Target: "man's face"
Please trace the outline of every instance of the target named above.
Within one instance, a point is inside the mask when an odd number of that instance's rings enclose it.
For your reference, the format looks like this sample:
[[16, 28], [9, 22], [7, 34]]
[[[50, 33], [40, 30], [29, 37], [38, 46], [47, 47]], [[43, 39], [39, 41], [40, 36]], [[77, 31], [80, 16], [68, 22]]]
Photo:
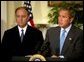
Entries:
[[25, 27], [28, 21], [28, 14], [26, 10], [24, 9], [19, 9], [18, 11], [17, 9], [16, 16], [16, 21], [19, 26], [23, 28], [24, 27]]
[[70, 24], [72, 22], [68, 11], [66, 10], [61, 10], [59, 11], [58, 22], [59, 26], [63, 28], [67, 28]]

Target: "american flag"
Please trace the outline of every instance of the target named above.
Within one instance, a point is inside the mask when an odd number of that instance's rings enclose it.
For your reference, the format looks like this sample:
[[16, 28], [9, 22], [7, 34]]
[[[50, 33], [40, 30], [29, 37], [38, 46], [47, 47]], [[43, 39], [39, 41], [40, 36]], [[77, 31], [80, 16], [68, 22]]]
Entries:
[[24, 5], [28, 8], [29, 14], [29, 20], [28, 24], [32, 26], [33, 27], [35, 27], [34, 24], [32, 11], [31, 1], [24, 1]]

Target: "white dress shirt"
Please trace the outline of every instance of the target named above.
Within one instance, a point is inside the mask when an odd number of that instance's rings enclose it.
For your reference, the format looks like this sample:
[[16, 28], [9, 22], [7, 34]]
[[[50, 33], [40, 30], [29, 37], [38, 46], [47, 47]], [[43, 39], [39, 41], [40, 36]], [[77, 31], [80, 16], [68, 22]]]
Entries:
[[[70, 27], [68, 27], [64, 30], [66, 31], [65, 34], [65, 39], [72, 25], [71, 23], [69, 26]], [[60, 35], [61, 37], [62, 34], [62, 30], [63, 32], [64, 28], [61, 28]]]
[[27, 25], [23, 28], [22, 28], [18, 26], [19, 32], [20, 37], [22, 32], [21, 30], [23, 29], [24, 31], [23, 30], [24, 34], [25, 35], [27, 27]]

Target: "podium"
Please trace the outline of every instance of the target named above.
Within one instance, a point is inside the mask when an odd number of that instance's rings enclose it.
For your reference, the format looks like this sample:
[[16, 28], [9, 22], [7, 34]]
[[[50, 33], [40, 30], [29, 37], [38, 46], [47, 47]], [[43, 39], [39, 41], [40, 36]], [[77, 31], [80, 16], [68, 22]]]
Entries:
[[[12, 61], [29, 61], [30, 57], [18, 56], [13, 56], [12, 59]], [[45, 57], [46, 61], [65, 61], [65, 59], [61, 58], [57, 58]]]

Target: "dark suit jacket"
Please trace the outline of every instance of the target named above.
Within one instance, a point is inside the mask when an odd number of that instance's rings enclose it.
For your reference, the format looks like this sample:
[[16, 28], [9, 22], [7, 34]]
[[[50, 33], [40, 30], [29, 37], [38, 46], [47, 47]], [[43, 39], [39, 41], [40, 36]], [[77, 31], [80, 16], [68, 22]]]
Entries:
[[15, 27], [6, 31], [5, 31], [2, 41], [2, 52], [5, 58], [5, 56], [9, 56], [7, 57], [15, 56], [21, 56], [30, 55], [38, 53], [39, 50], [40, 52], [40, 48], [43, 42], [43, 39], [42, 32], [36, 29], [37, 28], [33, 28], [30, 26], [28, 26], [26, 31], [22, 44], [21, 42], [19, 34], [18, 28], [16, 25]]
[[[72, 25], [72, 26], [66, 38], [63, 46], [62, 53], [60, 54], [65, 55], [63, 56], [67, 59], [65, 60], [71, 60], [78, 59], [80, 56], [81, 58], [81, 56], [83, 52], [83, 31], [79, 29]], [[59, 55], [60, 48], [59, 50], [60, 44], [60, 32], [61, 28], [59, 27], [53, 27], [49, 29], [48, 28], [45, 41], [45, 45], [46, 43], [49, 44], [51, 45], [49, 47], [51, 48], [47, 50], [49, 50], [47, 53], [48, 57], [50, 55], [50, 56], [53, 55], [54, 54]], [[48, 42], [49, 42], [50, 43], [48, 43]], [[50, 52], [50, 51], [51, 51], [52, 52]], [[51, 55], [50, 54], [51, 53]]]

